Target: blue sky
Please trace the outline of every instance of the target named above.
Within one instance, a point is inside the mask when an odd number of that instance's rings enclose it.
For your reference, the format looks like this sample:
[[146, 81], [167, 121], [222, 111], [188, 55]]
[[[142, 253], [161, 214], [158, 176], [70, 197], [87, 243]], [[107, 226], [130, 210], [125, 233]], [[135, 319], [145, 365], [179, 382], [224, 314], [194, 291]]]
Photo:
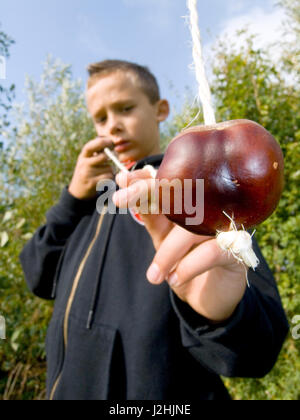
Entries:
[[[72, 65], [74, 76], [86, 80], [86, 67], [88, 63], [108, 58], [118, 58], [130, 60], [149, 66], [159, 80], [163, 96], [168, 98], [173, 106], [180, 104], [183, 98], [186, 86], [196, 93], [196, 84], [194, 75], [189, 66], [192, 62], [192, 55], [189, 29], [182, 17], [188, 14], [185, 0], [53, 0], [49, 1], [35, 0], [0, 0], [0, 20], [3, 30], [15, 39], [16, 43], [11, 49], [11, 57], [7, 63], [7, 84], [15, 83], [17, 87], [17, 102], [24, 100], [22, 92], [26, 73], [38, 79], [42, 70], [42, 64], [49, 53], [67, 63]], [[198, 0], [200, 27], [205, 51], [209, 52], [217, 36], [229, 32], [233, 36], [233, 31], [249, 23], [254, 32], [261, 32], [261, 42], [274, 38], [275, 25], [282, 19], [282, 13], [274, 8], [275, 0]]]

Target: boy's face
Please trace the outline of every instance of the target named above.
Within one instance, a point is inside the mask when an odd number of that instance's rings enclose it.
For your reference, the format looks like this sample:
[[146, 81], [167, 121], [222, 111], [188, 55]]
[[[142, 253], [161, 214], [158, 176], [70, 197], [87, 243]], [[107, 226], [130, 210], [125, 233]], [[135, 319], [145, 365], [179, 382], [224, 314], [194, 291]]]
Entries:
[[167, 101], [161, 100], [155, 104], [151, 104], [148, 98], [139, 86], [134, 75], [120, 71], [116, 71], [100, 78], [87, 92], [87, 101], [88, 109], [93, 119], [98, 136], [111, 139], [115, 145], [115, 150], [121, 162], [136, 161], [147, 156], [158, 154], [160, 153], [160, 145], [159, 122], [164, 121], [167, 117], [169, 113], [169, 106]]

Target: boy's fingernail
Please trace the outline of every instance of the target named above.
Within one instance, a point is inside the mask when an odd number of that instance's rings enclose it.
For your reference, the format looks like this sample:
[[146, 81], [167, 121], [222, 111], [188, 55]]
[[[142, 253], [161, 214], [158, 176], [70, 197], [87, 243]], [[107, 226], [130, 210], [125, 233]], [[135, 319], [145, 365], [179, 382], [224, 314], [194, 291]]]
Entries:
[[117, 174], [115, 179], [117, 184], [119, 184], [120, 180], [120, 173]]
[[151, 265], [147, 272], [147, 277], [150, 283], [160, 283], [163, 279], [162, 273], [161, 273], [160, 269], [157, 264], [156, 265], [155, 263]]
[[118, 197], [117, 192], [115, 192], [112, 197], [112, 200], [115, 205], [117, 205], [118, 199]]
[[116, 181], [118, 185], [122, 184], [123, 183], [125, 187], [127, 174], [122, 173], [124, 172], [119, 172], [116, 176]]
[[171, 287], [176, 287], [178, 283], [178, 276], [176, 272], [174, 273], [168, 277], [168, 282]]
[[114, 196], [115, 200], [120, 201], [128, 200], [128, 190], [126, 189], [121, 189], [123, 190], [118, 190], [118, 191], [114, 193]]

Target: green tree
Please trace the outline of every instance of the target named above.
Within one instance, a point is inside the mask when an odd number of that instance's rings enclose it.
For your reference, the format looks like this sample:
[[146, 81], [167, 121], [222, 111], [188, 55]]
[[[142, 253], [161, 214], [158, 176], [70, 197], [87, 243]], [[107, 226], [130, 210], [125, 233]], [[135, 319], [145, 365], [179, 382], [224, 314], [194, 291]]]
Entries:
[[283, 52], [282, 57], [282, 61], [283, 65], [281, 69], [289, 75], [289, 79], [295, 81], [299, 84], [300, 78], [300, 0], [282, 0], [278, 3], [282, 6], [286, 13], [286, 19], [284, 23], [284, 37], [281, 43], [282, 50]]
[[[282, 298], [284, 307], [291, 325], [295, 315], [300, 315], [300, 259], [299, 248], [300, 226], [299, 162], [300, 154], [300, 91], [299, 80], [295, 77], [291, 79], [291, 74], [296, 75], [300, 63], [294, 57], [298, 57], [299, 43], [293, 43], [293, 50], [284, 44], [282, 54], [285, 59], [275, 65], [267, 49], [256, 49], [255, 44], [256, 37], [241, 30], [237, 35], [247, 40], [242, 47], [236, 48], [234, 43], [220, 41], [215, 54], [212, 88], [217, 112], [217, 121], [223, 121], [244, 118], [258, 122], [271, 132], [280, 144], [285, 157], [285, 189], [277, 211], [264, 223], [258, 227], [256, 236], [267, 260], [274, 273]], [[224, 379], [230, 390], [233, 397], [239, 399], [291, 399], [296, 400], [300, 398], [300, 340], [294, 340], [290, 334], [278, 361], [272, 372], [263, 379]], [[183, 111], [175, 117], [165, 137], [170, 138], [188, 124], [197, 113], [197, 109], [192, 109], [186, 104]], [[299, 34], [300, 23], [299, 16], [300, 0], [287, 1], [283, 4], [296, 7], [290, 9], [289, 17], [294, 23], [290, 26], [292, 35]], [[200, 118], [195, 124], [204, 122]], [[295, 12], [299, 18], [293, 18]]]
[[[1, 139], [1, 133], [3, 129], [9, 125], [8, 118], [8, 111], [10, 110], [11, 106], [12, 99], [14, 98], [14, 94], [15, 86], [11, 85], [9, 88], [5, 88], [0, 82], [0, 141]], [[0, 65], [5, 67], [5, 61], [9, 56], [9, 52], [11, 45], [15, 42], [7, 34], [0, 30], [0, 57], [1, 61]], [[0, 143], [0, 150], [3, 144]], [[0, 26], [1, 29], [1, 23]]]
[[27, 104], [20, 106], [15, 106], [13, 110], [16, 123], [16, 130], [7, 130], [7, 144], [0, 160], [2, 170], [0, 176], [0, 247], [1, 251], [0, 268], [0, 314], [5, 316], [7, 324], [7, 341], [0, 341], [0, 395], [5, 399], [37, 399], [45, 397], [45, 353], [44, 346], [46, 329], [52, 313], [52, 304], [38, 299], [31, 295], [27, 289], [18, 257], [23, 247], [38, 227], [44, 223], [46, 213], [58, 200], [63, 187], [69, 183], [79, 154], [84, 144], [95, 136], [93, 125], [86, 111], [82, 82], [73, 80], [70, 67], [49, 58], [45, 64], [44, 70], [39, 82], [28, 79], [26, 84]]
[[[45, 214], [58, 199], [62, 189], [71, 179], [77, 157], [83, 145], [95, 135], [93, 126], [86, 110], [82, 82], [73, 81], [70, 67], [48, 58], [40, 82], [27, 81], [27, 105], [14, 108], [17, 130], [6, 129], [8, 140], [4, 153], [0, 157], [1, 172], [0, 177], [0, 246], [1, 250], [0, 269], [0, 314], [5, 316], [7, 323], [7, 340], [0, 343], [0, 395], [6, 399], [36, 399], [45, 397], [45, 333], [52, 311], [52, 304], [33, 297], [27, 289], [18, 256], [25, 243], [37, 228], [45, 222]], [[264, 253], [275, 275], [289, 320], [300, 313], [300, 280], [299, 239], [300, 235], [299, 188], [300, 125], [299, 80], [296, 76], [297, 62], [287, 58], [274, 65], [266, 49], [255, 49], [255, 37], [249, 36], [244, 46], [238, 49], [233, 45], [222, 42], [215, 52], [213, 89], [218, 121], [240, 118], [249, 118], [262, 124], [277, 138], [284, 152], [286, 185], [282, 199], [276, 213], [258, 228], [257, 237]], [[271, 373], [262, 379], [225, 379], [233, 397], [239, 399], [299, 399], [300, 367], [299, 359], [300, 341], [289, 336], [276, 366]], [[180, 113], [173, 118], [163, 133], [164, 147], [185, 126], [189, 123], [198, 112], [186, 103]], [[285, 58], [292, 50], [286, 47], [282, 53]], [[293, 52], [296, 57], [299, 43], [295, 43]], [[294, 83], [286, 75], [294, 74]], [[297, 29], [295, 18], [289, 17]]]
[[[267, 259], [274, 272], [290, 322], [295, 314], [300, 314], [300, 263], [298, 245], [300, 234], [300, 205], [298, 184], [300, 176], [298, 168], [300, 152], [300, 122], [299, 85], [292, 85], [284, 79], [272, 62], [264, 52], [254, 48], [254, 38], [249, 38], [247, 46], [238, 52], [221, 47], [215, 72], [214, 92], [217, 99], [219, 120], [228, 119], [246, 118], [254, 120], [260, 123], [273, 134], [280, 144], [285, 156], [285, 189], [279, 206], [275, 214], [262, 225], [258, 229], [257, 237]], [[236, 396], [260, 399], [296, 399], [300, 398], [299, 377], [300, 368], [299, 355], [300, 345], [290, 337], [278, 364], [272, 373], [262, 380], [242, 381], [236, 381], [233, 389]]]

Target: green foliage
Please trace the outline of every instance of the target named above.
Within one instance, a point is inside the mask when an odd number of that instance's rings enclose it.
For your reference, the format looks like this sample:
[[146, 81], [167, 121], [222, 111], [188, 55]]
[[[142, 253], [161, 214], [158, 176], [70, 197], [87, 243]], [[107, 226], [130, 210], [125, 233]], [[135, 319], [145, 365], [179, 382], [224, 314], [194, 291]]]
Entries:
[[[219, 120], [245, 118], [257, 121], [273, 134], [280, 144], [285, 156], [285, 189], [279, 206], [275, 214], [258, 228], [257, 237], [264, 254], [274, 273], [279, 287], [285, 309], [290, 322], [295, 315], [300, 313], [300, 266], [299, 247], [300, 227], [299, 172], [298, 168], [300, 153], [300, 107], [299, 98], [300, 90], [298, 84], [291, 85], [289, 81], [285, 80], [264, 52], [254, 49], [255, 39], [249, 38], [246, 47], [238, 52], [226, 49], [226, 45], [221, 45], [215, 72], [214, 92], [217, 99]], [[261, 399], [299, 399], [300, 395], [300, 362], [299, 358], [300, 344], [290, 336], [274, 370], [268, 376], [261, 380], [233, 380], [227, 382], [236, 398]]]
[[[0, 141], [1, 139], [1, 133], [2, 129], [3, 129], [9, 125], [8, 118], [8, 112], [11, 107], [11, 103], [14, 97], [14, 91], [16, 86], [12, 85], [8, 88], [6, 88], [0, 84]], [[7, 34], [0, 30], [0, 57], [2, 57], [2, 60], [9, 57], [9, 50], [11, 46], [14, 42]], [[0, 151], [2, 146], [2, 143], [0, 143]], [[0, 26], [1, 29], [1, 23]]]
[[[1, 289], [0, 314], [5, 316], [7, 324], [7, 341], [0, 341], [0, 395], [5, 399], [41, 399], [45, 397], [45, 333], [52, 311], [52, 304], [33, 297], [27, 290], [18, 256], [26, 242], [37, 228], [45, 222], [45, 214], [58, 199], [62, 189], [70, 181], [78, 155], [84, 144], [95, 136], [91, 120], [87, 114], [81, 82], [73, 81], [70, 67], [48, 58], [40, 82], [27, 81], [27, 104], [14, 108], [17, 124], [16, 129], [6, 128], [7, 146], [0, 156], [1, 173], [0, 178], [0, 285]], [[293, 10], [298, 13], [299, 0], [283, 0], [293, 24], [288, 26], [293, 36], [283, 51], [281, 62], [274, 64], [267, 51], [255, 49], [255, 37], [246, 35], [247, 42], [239, 48], [222, 41], [215, 53], [213, 89], [218, 121], [240, 118], [246, 118], [259, 122], [273, 134], [280, 144], [285, 156], [285, 189], [279, 207], [272, 217], [258, 228], [257, 237], [264, 254], [274, 273], [289, 320], [300, 313], [300, 263], [299, 258], [300, 216], [299, 205], [300, 115], [298, 67], [299, 43], [295, 42], [299, 27]], [[274, 369], [264, 379], [224, 379], [233, 397], [237, 399], [299, 399], [300, 367], [300, 341], [289, 336]], [[163, 148], [184, 127], [191, 121], [198, 111], [186, 102], [181, 112], [175, 116], [163, 133]], [[193, 123], [202, 123], [201, 114]], [[239, 37], [245, 37], [245, 33], [240, 32]]]
[[24, 106], [17, 106], [14, 110], [18, 129], [5, 131], [8, 143], [0, 158], [1, 170], [0, 181], [0, 246], [1, 250], [0, 271], [1, 296], [0, 301], [0, 314], [5, 316], [7, 325], [7, 341], [0, 341], [0, 395], [6, 399], [37, 399], [45, 397], [45, 351], [44, 346], [46, 329], [52, 313], [52, 304], [36, 298], [28, 291], [24, 281], [24, 276], [18, 258], [22, 248], [38, 227], [45, 223], [46, 212], [58, 201], [62, 188], [69, 183], [79, 154], [84, 144], [95, 136], [93, 126], [86, 110], [82, 83], [73, 81], [70, 67], [48, 58], [39, 84], [28, 79], [26, 86], [28, 101]]
[[300, 5], [299, 0], [281, 0], [279, 3], [284, 9], [286, 13], [286, 20], [284, 23], [284, 36], [281, 45], [283, 50], [281, 71], [291, 75], [290, 76], [299, 83], [300, 79], [300, 47], [299, 49], [300, 41]]
[[[2, 31], [0, 31], [0, 55], [7, 57], [9, 56], [9, 49], [10, 47], [14, 42], [7, 34]], [[1, 28], [1, 23], [0, 26]]]
[[[300, 314], [300, 256], [299, 249], [300, 227], [299, 161], [300, 157], [300, 87], [296, 78], [294, 84], [286, 74], [295, 74], [298, 63], [292, 68], [292, 61], [285, 61], [286, 69], [282, 68], [285, 62], [275, 65], [266, 51], [255, 49], [255, 37], [240, 32], [239, 36], [247, 35], [245, 44], [238, 49], [228, 43], [220, 42], [216, 52], [214, 66], [214, 76], [212, 87], [217, 113], [217, 121], [223, 121], [244, 118], [258, 122], [271, 132], [280, 144], [285, 157], [285, 189], [277, 211], [258, 228], [256, 236], [264, 254], [275, 276], [286, 312], [291, 325], [293, 317]], [[237, 399], [277, 400], [281, 399], [296, 400], [300, 398], [300, 340], [294, 340], [290, 334], [275, 367], [269, 375], [262, 379], [224, 379], [233, 397]], [[164, 138], [171, 138], [189, 123], [197, 113], [197, 109], [189, 107], [186, 103], [182, 112], [175, 116]], [[194, 122], [200, 124], [204, 122], [199, 118]]]

